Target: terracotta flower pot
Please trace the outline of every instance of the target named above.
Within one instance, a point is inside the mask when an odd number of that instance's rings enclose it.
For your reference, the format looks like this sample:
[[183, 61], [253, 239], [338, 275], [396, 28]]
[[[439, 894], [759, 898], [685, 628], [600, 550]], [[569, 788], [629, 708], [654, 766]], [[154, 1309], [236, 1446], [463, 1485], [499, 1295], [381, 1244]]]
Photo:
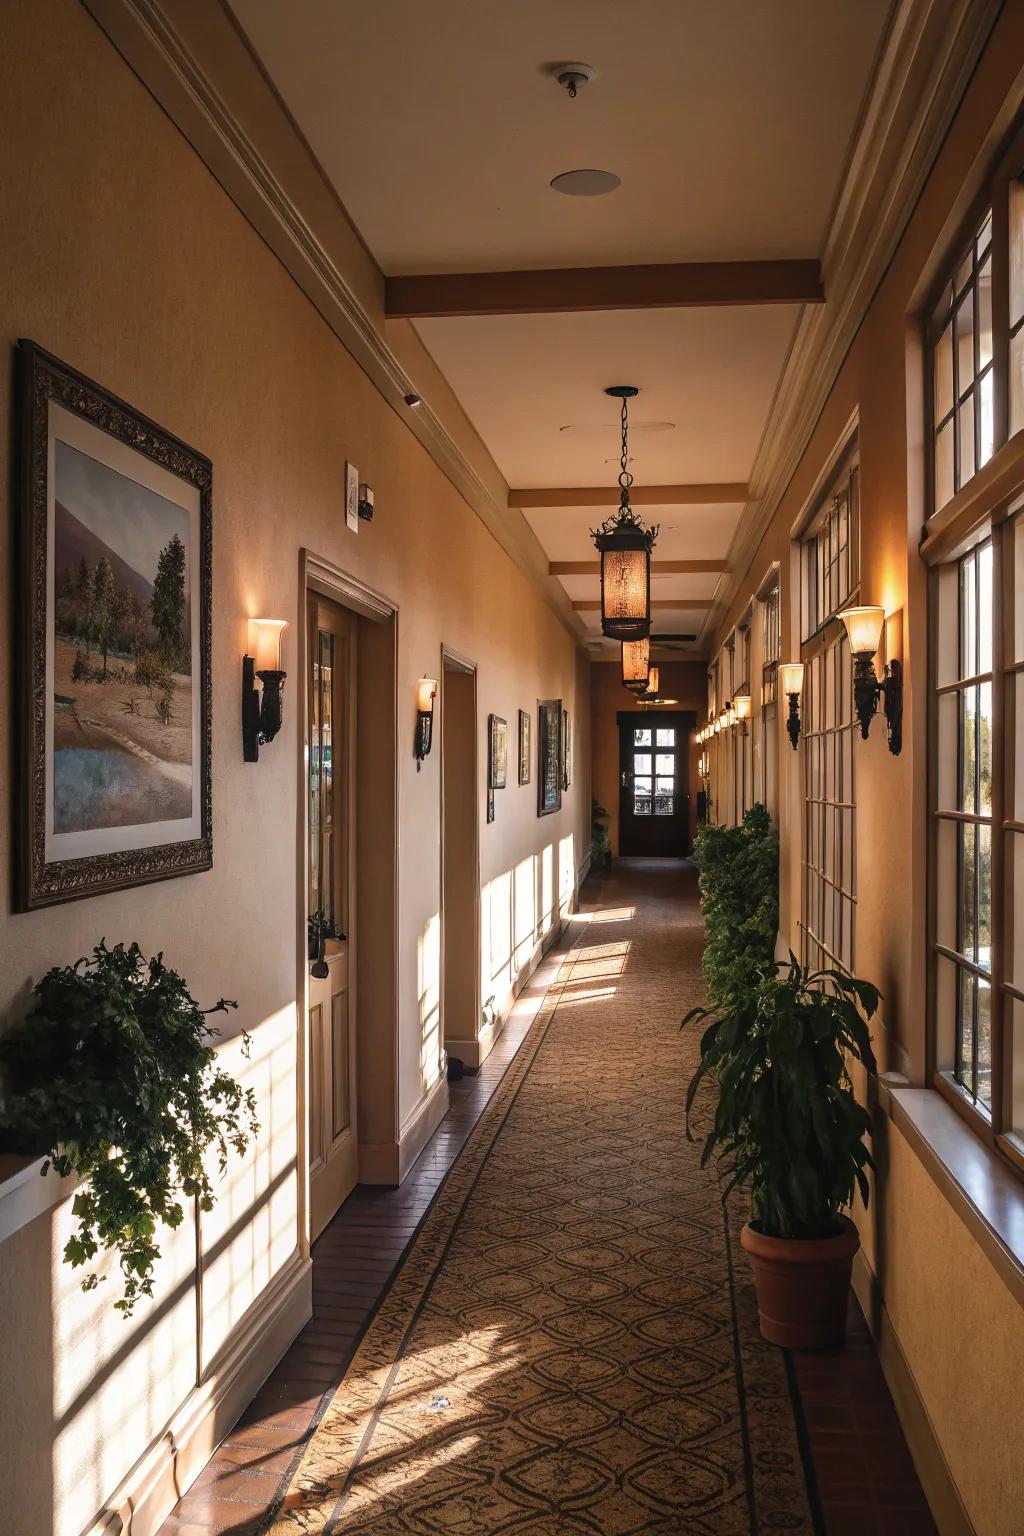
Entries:
[[859, 1232], [849, 1218], [841, 1217], [842, 1230], [834, 1237], [808, 1240], [768, 1237], [747, 1223], [741, 1231], [741, 1244], [750, 1257], [756, 1291], [761, 1333], [769, 1342], [789, 1348], [818, 1350], [841, 1348], [845, 1341], [845, 1326], [853, 1258], [859, 1246]]

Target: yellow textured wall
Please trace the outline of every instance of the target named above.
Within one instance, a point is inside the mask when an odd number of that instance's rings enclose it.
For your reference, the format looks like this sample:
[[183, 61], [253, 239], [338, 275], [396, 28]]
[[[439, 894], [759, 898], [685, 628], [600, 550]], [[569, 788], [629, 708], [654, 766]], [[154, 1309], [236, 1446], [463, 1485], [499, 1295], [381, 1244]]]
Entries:
[[[533, 792], [500, 792], [495, 824], [481, 826], [481, 878], [487, 882], [547, 849], [573, 848], [578, 860], [590, 836], [587, 767], [588, 670], [570, 636], [316, 314], [82, 7], [70, 0], [4, 5], [0, 76], [4, 121], [0, 153], [0, 345], [7, 360], [16, 337], [30, 337], [208, 455], [213, 463], [213, 870], [24, 916], [9, 913], [9, 822], [0, 817], [0, 1010], [7, 1015], [48, 967], [74, 959], [101, 938], [136, 940], [186, 974], [199, 1000], [238, 997], [233, 1025], [250, 1029], [264, 1132], [251, 1162], [237, 1168], [206, 1234], [215, 1256], [205, 1293], [207, 1354], [222, 1342], [296, 1245], [296, 825], [299, 794], [294, 628], [302, 618], [297, 566], [303, 545], [332, 560], [396, 600], [399, 737], [399, 1122], [414, 1112], [424, 1090], [418, 966], [421, 939], [439, 910], [439, 753], [417, 774], [412, 754], [415, 679], [438, 672], [444, 642], [478, 663], [480, 809], [483, 816], [486, 712], [515, 717], [542, 697], [562, 696], [579, 726], [576, 782], [558, 815], [538, 820]], [[58, 1259], [68, 1207], [34, 1221], [0, 1250], [0, 1313], [5, 1389], [0, 1398], [0, 1527], [19, 1536], [57, 1536], [77, 1536], [180, 1399], [194, 1368], [194, 1241], [179, 1233], [155, 1301], [126, 1326], [111, 1309], [113, 1284], [84, 1298]], [[241, 762], [238, 684], [248, 614], [287, 617], [285, 725], [256, 768]], [[349, 458], [376, 490], [376, 519], [354, 536], [344, 529], [344, 462]], [[10, 562], [9, 434], [0, 435], [3, 537], [0, 541], [0, 610], [9, 613], [16, 596]], [[0, 736], [6, 748], [14, 730], [8, 673], [0, 685]], [[11, 420], [10, 366], [0, 369], [0, 418]], [[0, 802], [7, 804], [9, 751], [0, 752]]]

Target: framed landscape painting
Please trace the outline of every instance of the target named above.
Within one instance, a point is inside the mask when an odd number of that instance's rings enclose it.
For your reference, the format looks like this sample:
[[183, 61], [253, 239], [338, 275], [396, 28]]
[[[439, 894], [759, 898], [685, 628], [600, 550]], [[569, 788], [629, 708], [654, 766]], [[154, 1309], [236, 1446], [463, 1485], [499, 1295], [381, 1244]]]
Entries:
[[211, 465], [207, 459], [30, 341], [18, 343], [19, 527], [21, 583], [17, 904], [21, 911], [205, 869], [212, 865], [211, 778]]
[[538, 702], [538, 815], [543, 816], [560, 810], [562, 798], [561, 734], [562, 724], [561, 699]]

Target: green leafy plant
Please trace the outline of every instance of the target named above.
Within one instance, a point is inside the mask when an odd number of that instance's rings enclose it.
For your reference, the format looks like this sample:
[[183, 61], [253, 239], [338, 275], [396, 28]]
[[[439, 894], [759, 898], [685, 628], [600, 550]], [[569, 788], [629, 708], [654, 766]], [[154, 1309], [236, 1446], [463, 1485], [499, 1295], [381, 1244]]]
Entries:
[[[80, 1178], [72, 1208], [78, 1224], [63, 1253], [75, 1268], [87, 1264], [103, 1249], [117, 1250], [125, 1291], [115, 1306], [128, 1316], [140, 1296], [152, 1296], [159, 1224], [176, 1229], [184, 1219], [183, 1201], [196, 1199], [202, 1211], [213, 1209], [214, 1193], [206, 1156], [212, 1147], [222, 1174], [232, 1147], [240, 1156], [258, 1130], [255, 1095], [217, 1067], [207, 1015], [238, 1006], [223, 999], [206, 1012], [199, 1008], [181, 976], [163, 964], [162, 954], [146, 961], [137, 944], [108, 946], [102, 940], [90, 957], [49, 971], [35, 987], [32, 1009], [0, 1039], [0, 1063], [5, 1075], [6, 1100], [0, 1122], [2, 1149], [46, 1158], [42, 1169]], [[94, 1271], [83, 1280], [83, 1290], [93, 1289], [99, 1281]], [[243, 1033], [243, 1051], [248, 1055], [249, 1037]]]
[[877, 1071], [867, 1022], [876, 1012], [880, 994], [872, 984], [833, 970], [812, 973], [791, 957], [723, 1009], [696, 1007], [688, 1013], [682, 1025], [704, 1022], [699, 1065], [689, 1085], [686, 1101], [686, 1129], [692, 1140], [691, 1115], [700, 1084], [709, 1076], [717, 1083], [718, 1097], [713, 1123], [704, 1140], [702, 1166], [713, 1156], [726, 1159], [724, 1201], [738, 1184], [749, 1186], [755, 1227], [769, 1237], [818, 1238], [835, 1234], [840, 1212], [851, 1204], [856, 1186], [867, 1206], [869, 1190], [865, 1169], [874, 1166], [865, 1139], [871, 1128], [870, 1116], [856, 1098], [847, 1067], [854, 1057], [871, 1077]]
[[775, 969], [775, 948], [778, 926], [779, 837], [764, 806], [759, 804], [747, 812], [740, 827], [705, 825], [699, 828], [694, 843], [693, 858], [698, 870], [702, 912], [707, 932], [703, 963], [709, 996], [714, 1004], [723, 1005], [756, 985], [760, 977]]

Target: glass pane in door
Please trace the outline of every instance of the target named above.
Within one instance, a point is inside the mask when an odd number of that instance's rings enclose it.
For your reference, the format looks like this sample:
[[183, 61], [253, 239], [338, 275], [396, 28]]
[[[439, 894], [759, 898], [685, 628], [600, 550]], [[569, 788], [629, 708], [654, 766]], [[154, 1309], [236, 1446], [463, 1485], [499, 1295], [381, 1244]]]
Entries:
[[637, 777], [634, 781], [634, 815], [651, 815], [652, 781], [650, 777]]

